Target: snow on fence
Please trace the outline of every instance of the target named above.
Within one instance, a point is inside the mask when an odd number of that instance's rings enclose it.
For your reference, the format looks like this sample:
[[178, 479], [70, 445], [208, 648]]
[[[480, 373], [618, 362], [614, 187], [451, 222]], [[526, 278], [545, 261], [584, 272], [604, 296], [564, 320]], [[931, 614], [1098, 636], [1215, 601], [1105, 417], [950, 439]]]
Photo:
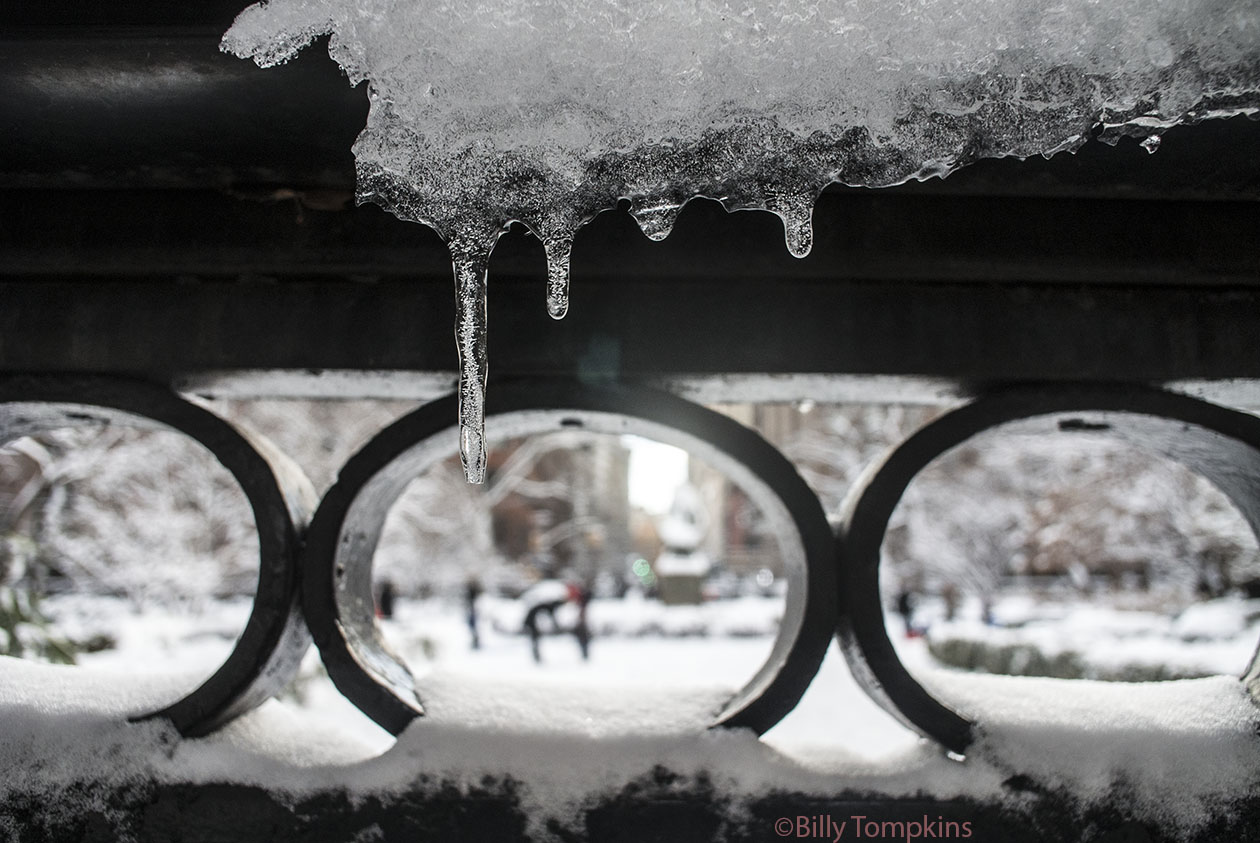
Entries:
[[[158, 385], [122, 379], [24, 376], [0, 380], [0, 433], [6, 441], [58, 427], [122, 423], [173, 427], [205, 446], [231, 471], [253, 507], [261, 563], [253, 610], [233, 652], [216, 672], [183, 697], [171, 678], [107, 681], [70, 669], [0, 660], [0, 763], [5, 771], [0, 827], [11, 839], [356, 840], [399, 839], [768, 839], [773, 838], [1216, 839], [1253, 829], [1260, 816], [1260, 659], [1241, 676], [1133, 686], [909, 671], [889, 641], [879, 590], [879, 553], [891, 514], [910, 480], [934, 458], [987, 429], [1011, 424], [1036, 433], [1118, 437], [1187, 465], [1226, 492], [1252, 529], [1260, 533], [1260, 418], [1161, 390], [1139, 387], [1026, 387], [989, 393], [921, 428], [858, 480], [834, 535], [816, 496], [775, 449], [744, 426], [674, 396], [629, 386], [538, 383], [501, 387], [486, 408], [506, 435], [581, 428], [644, 435], [698, 451], [739, 482], [772, 520], [791, 575], [783, 624], [764, 668], [739, 691], [611, 689], [556, 699], [502, 676], [494, 682], [417, 681], [384, 642], [374, 610], [370, 564], [389, 508], [421, 466], [459, 447], [450, 398], [424, 406], [387, 428], [350, 459], [318, 508], [301, 472], [264, 442]], [[329, 723], [268, 702], [296, 672], [311, 637], [340, 692], [398, 739], [381, 755]], [[824, 656], [837, 629], [849, 671], [869, 698], [926, 738], [878, 759], [835, 750], [835, 739], [870, 723], [862, 703], [840, 697], [849, 673]], [[812, 682], [813, 699], [812, 753], [788, 755], [759, 738], [796, 707]]]

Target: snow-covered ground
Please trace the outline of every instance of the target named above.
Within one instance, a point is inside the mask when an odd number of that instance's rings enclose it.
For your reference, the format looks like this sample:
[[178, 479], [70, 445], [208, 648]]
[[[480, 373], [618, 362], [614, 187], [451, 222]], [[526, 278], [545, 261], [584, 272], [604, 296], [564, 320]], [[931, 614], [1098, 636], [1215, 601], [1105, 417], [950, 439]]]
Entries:
[[[503, 726], [518, 720], [545, 731], [574, 729], [596, 735], [702, 725], [727, 698], [753, 676], [770, 653], [784, 603], [777, 597], [746, 597], [691, 606], [669, 606], [631, 594], [627, 599], [593, 600], [588, 620], [595, 637], [585, 662], [572, 635], [552, 634], [542, 639], [542, 664], [535, 664], [521, 629], [523, 610], [518, 601], [484, 595], [479, 601], [480, 648], [473, 650], [463, 605], [447, 599], [399, 600], [393, 618], [381, 621], [383, 634], [414, 670], [432, 719], [471, 725], [501, 718]], [[1125, 611], [1081, 603], [1034, 603], [1015, 596], [994, 606], [995, 625], [982, 625], [966, 605], [959, 621], [933, 620], [928, 638], [905, 638], [898, 618], [890, 615], [890, 636], [909, 671], [923, 679], [958, 672], [957, 687], [983, 679], [944, 668], [928, 654], [928, 640], [965, 639], [998, 648], [1015, 642], [1039, 648], [1050, 657], [1071, 649], [1089, 663], [1122, 672], [1126, 666], [1166, 665], [1187, 675], [1242, 674], [1260, 638], [1260, 602], [1234, 599], [1197, 604], [1174, 618], [1148, 611]], [[250, 611], [247, 600], [211, 601], [172, 607], [140, 607], [118, 598], [66, 594], [45, 601], [44, 608], [64, 636], [79, 641], [108, 633], [117, 646], [77, 657], [83, 668], [114, 673], [181, 677], [176, 687], [191, 689], [222, 663]], [[870, 761], [909, 750], [919, 739], [868, 699], [853, 680], [834, 646], [798, 709], [765, 737], [770, 744], [790, 754], [856, 756]], [[282, 704], [330, 719], [368, 754], [386, 750], [394, 741], [343, 698], [324, 674], [313, 648]], [[573, 623], [571, 603], [557, 613], [561, 627]], [[916, 613], [916, 620], [933, 619], [934, 607], [929, 604]], [[627, 695], [642, 700], [638, 707], [623, 706]], [[837, 712], [843, 712], [846, 729], [835, 728]], [[522, 699], [502, 699], [501, 687]]]
[[[480, 721], [496, 703], [495, 685], [510, 685], [516, 694], [528, 689], [538, 710], [531, 716], [538, 727], [546, 727], [547, 711], [565, 708], [573, 699], [587, 707], [604, 692], [617, 701], [630, 692], [646, 699], [640, 713], [643, 727], [703, 725], [714, 709], [752, 677], [769, 655], [783, 608], [782, 599], [748, 597], [693, 606], [669, 606], [631, 596], [628, 600], [594, 600], [588, 612], [594, 639], [589, 660], [583, 661], [574, 637], [560, 633], [543, 637], [541, 665], [533, 663], [527, 638], [520, 634], [523, 610], [516, 601], [483, 596], [479, 603], [481, 648], [473, 650], [462, 604], [445, 600], [399, 601], [393, 619], [380, 621], [384, 635], [416, 672], [430, 713], [457, 722]], [[42, 606], [64, 636], [80, 641], [108, 632], [118, 647], [78, 655], [80, 666], [109, 673], [183, 676], [181, 687], [191, 689], [224, 660], [250, 609], [247, 601], [209, 602], [177, 607], [152, 606], [142, 613], [123, 599], [70, 595], [47, 599]], [[284, 703], [338, 721], [340, 729], [377, 752], [394, 741], [342, 698], [323, 673], [313, 648]], [[872, 705], [851, 682], [837, 653], [829, 654], [826, 674], [840, 681], [845, 703], [867, 708], [882, 728], [862, 730], [861, 751], [876, 754], [889, 740], [914, 743], [912, 735]], [[792, 720], [774, 730], [779, 737], [798, 735], [806, 745], [832, 744], [811, 725], [807, 699]], [[608, 713], [580, 715], [604, 733], [636, 727]], [[570, 624], [571, 604], [557, 613], [560, 625]], [[574, 725], [561, 716], [556, 729]]]
[[[671, 624], [621, 624], [611, 606], [591, 608], [603, 631], [584, 662], [571, 636], [545, 638], [542, 664], [533, 663], [526, 638], [495, 629], [489, 617], [510, 607], [486, 605], [482, 649], [472, 651], [462, 609], [457, 603], [401, 601], [385, 632], [415, 665], [428, 712], [396, 740], [370, 723], [334, 690], [311, 653], [296, 689], [205, 739], [180, 741], [161, 723], [128, 724], [124, 717], [168, 703], [211, 671], [231, 646], [230, 628], [244, 621], [243, 604], [211, 605], [139, 616], [126, 603], [50, 600], [51, 613], [109, 625], [121, 647], [84, 655], [79, 669], [0, 659], [0, 764], [8, 787], [32, 788], [94, 775], [106, 781], [162, 780], [239, 781], [299, 792], [327, 786], [372, 790], [404, 788], [426, 770], [476, 783], [486, 774], [509, 775], [526, 784], [520, 798], [532, 818], [564, 816], [574, 798], [601, 788], [613, 788], [661, 763], [685, 775], [703, 771], [731, 793], [792, 792], [830, 794], [852, 788], [892, 794], [995, 799], [1014, 772], [1086, 799], [1107, 799], [1122, 782], [1135, 810], [1172, 830], [1201, 827], [1233, 797], [1250, 794], [1260, 775], [1260, 710], [1233, 677], [1138, 684], [970, 675], [934, 667], [922, 639], [898, 640], [902, 659], [930, 689], [982, 724], [980, 741], [962, 764], [909, 732], [869, 700], [856, 685], [834, 646], [798, 708], [760, 741], [748, 734], [715, 734], [703, 728], [716, 705], [755, 671], [769, 649], [771, 637], [723, 632], [725, 612], [772, 613], [777, 600], [691, 609], [692, 635], [666, 634]], [[695, 616], [706, 614], [707, 634], [695, 632]]]

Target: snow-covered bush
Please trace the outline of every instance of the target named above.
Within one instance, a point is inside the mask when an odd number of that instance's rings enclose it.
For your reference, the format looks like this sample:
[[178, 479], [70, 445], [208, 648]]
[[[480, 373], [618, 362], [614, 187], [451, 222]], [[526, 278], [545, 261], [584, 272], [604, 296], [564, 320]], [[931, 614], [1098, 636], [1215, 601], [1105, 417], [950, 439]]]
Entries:
[[36, 549], [30, 539], [10, 532], [0, 544], [0, 655], [71, 664], [75, 661], [75, 646], [50, 629], [49, 621], [39, 606], [39, 593], [22, 584]]
[[1260, 601], [1231, 597], [1193, 605], [1174, 618], [1162, 612], [1119, 610], [1102, 601], [1045, 602], [1036, 611], [1008, 613], [1001, 602], [994, 609], [995, 620], [1010, 620], [1008, 625], [986, 625], [973, 618], [938, 621], [927, 627], [928, 650], [938, 661], [951, 666], [985, 673], [1126, 681], [1148, 681], [1242, 674], [1260, 637]]

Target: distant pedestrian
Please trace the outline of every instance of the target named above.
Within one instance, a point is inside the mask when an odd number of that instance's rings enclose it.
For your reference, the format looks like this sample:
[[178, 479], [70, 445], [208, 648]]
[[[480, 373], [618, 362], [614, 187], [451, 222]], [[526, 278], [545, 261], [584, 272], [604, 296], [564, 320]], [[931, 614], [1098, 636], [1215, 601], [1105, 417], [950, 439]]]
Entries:
[[570, 586], [570, 599], [578, 606], [578, 616], [573, 631], [578, 644], [583, 661], [589, 660], [590, 641], [592, 637], [588, 622], [587, 611], [591, 596], [591, 590], [582, 584]]
[[896, 602], [896, 610], [903, 620], [904, 628], [906, 637], [914, 637], [917, 632], [912, 622], [912, 618], [914, 603], [913, 595], [906, 589], [902, 589], [898, 594]]
[[391, 580], [387, 579], [383, 581], [378, 593], [376, 611], [377, 617], [383, 619], [388, 619], [393, 617], [395, 600], [395, 589]]
[[941, 596], [944, 603], [945, 617], [946, 622], [955, 620], [959, 605], [959, 594], [957, 588], [951, 583], [946, 583], [941, 592]]
[[466, 617], [471, 636], [471, 648], [478, 651], [481, 646], [479, 631], [478, 599], [484, 590], [478, 578], [474, 577], [469, 577], [465, 585], [465, 595]]
[[558, 630], [555, 614], [555, 610], [570, 600], [570, 592], [566, 583], [553, 579], [546, 579], [536, 583], [524, 592], [520, 598], [526, 610], [523, 627], [530, 639], [532, 656], [536, 663], [541, 663], [540, 641], [542, 633], [541, 621], [543, 616], [547, 617], [551, 633]]

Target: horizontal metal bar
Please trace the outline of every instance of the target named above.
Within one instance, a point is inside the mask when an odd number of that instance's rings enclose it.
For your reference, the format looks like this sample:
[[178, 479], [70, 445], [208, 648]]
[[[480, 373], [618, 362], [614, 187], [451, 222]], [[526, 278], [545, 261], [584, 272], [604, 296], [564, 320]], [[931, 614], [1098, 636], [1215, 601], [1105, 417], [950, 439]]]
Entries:
[[[0, 35], [0, 99], [6, 103], [0, 126], [0, 185], [184, 186], [293, 181], [346, 185], [352, 177], [348, 154], [350, 140], [363, 125], [368, 101], [363, 90], [351, 90], [334, 63], [313, 48], [283, 67], [261, 71], [251, 63], [218, 52], [218, 39], [231, 20], [230, 9], [215, 3], [202, 13], [147, 9], [147, 4], [111, 4], [106, 8], [20, 12]], [[1238, 174], [1256, 171], [1256, 128], [1241, 119], [1167, 132], [1159, 153], [1151, 156], [1127, 140], [1118, 151], [1090, 142], [1076, 156], [1062, 154], [1049, 161], [988, 161], [971, 166], [977, 175], [966, 181], [935, 182], [927, 189], [1005, 194], [1217, 199], [1260, 197], [1260, 184]]]
[[[939, 377], [966, 385], [1019, 380], [1120, 380], [1157, 383], [1187, 379], [1260, 378], [1260, 345], [1255, 342], [1254, 314], [1260, 311], [1260, 290], [960, 284], [762, 282], [694, 283], [682, 288], [665, 280], [574, 287], [572, 313], [559, 323], [546, 316], [542, 285], [492, 284], [489, 311], [491, 376], [560, 375], [646, 381], [675, 376], [817, 374]], [[453, 294], [447, 284], [307, 282], [303, 283], [167, 284], [103, 282], [0, 284], [0, 371], [132, 372], [168, 381], [184, 373], [206, 370], [341, 370], [456, 371]]]
[[[937, 406], [959, 403], [969, 397], [962, 384], [956, 380], [898, 375], [812, 374], [742, 374], [677, 375], [646, 379], [647, 384], [702, 404], [799, 402], [804, 401], [839, 404], [880, 403]], [[411, 400], [428, 401], [455, 392], [457, 372], [333, 370], [310, 369], [306, 370], [230, 370], [187, 372], [176, 376], [172, 385], [178, 392], [212, 398], [241, 399], [274, 398]], [[1251, 410], [1260, 409], [1260, 378], [1225, 378], [1174, 381], [1161, 384], [1165, 389], [1226, 406]]]
[[[665, 376], [647, 380], [647, 384], [702, 404], [796, 402], [808, 400], [824, 403], [873, 403], [888, 402], [923, 405], [952, 404], [964, 399], [961, 384], [948, 379], [899, 376], [756, 374], [721, 375]], [[454, 372], [307, 369], [303, 370], [226, 370], [187, 372], [176, 376], [172, 384], [178, 392], [210, 398], [243, 399], [271, 398], [362, 399], [429, 401], [455, 392], [458, 375]], [[1255, 381], [1247, 395], [1260, 403], [1260, 381]], [[1196, 390], [1211, 390], [1213, 382], [1195, 383]], [[1231, 390], [1238, 389], [1238, 382], [1229, 381]]]
[[350, 87], [334, 63], [314, 50], [282, 67], [266, 70], [218, 51], [219, 29], [171, 30], [156, 27], [104, 30], [66, 28], [29, 32], [8, 28], [0, 38], [0, 101], [6, 102], [0, 122], [0, 186], [128, 186], [186, 187], [288, 182], [346, 187], [354, 180], [350, 147], [367, 114], [367, 93]]
[[[627, 213], [608, 212], [579, 232], [572, 261], [575, 285], [653, 278], [883, 280], [1206, 285], [1260, 284], [1260, 207], [1254, 202], [1164, 202], [1157, 205], [1131, 200], [939, 195], [908, 187], [881, 191], [834, 187], [820, 197], [814, 214], [815, 246], [809, 257], [798, 261], [786, 254], [780, 220], [767, 213], [725, 213], [717, 202], [696, 200], [684, 209], [670, 239], [650, 244]], [[138, 277], [169, 281], [234, 279], [251, 274], [283, 279], [313, 275], [357, 280], [398, 277], [444, 280], [450, 277], [449, 253], [439, 237], [427, 227], [402, 222], [373, 206], [354, 208], [351, 190], [287, 188], [209, 190], [0, 190], [0, 275], [16, 279]], [[491, 268], [493, 282], [541, 279], [544, 271], [542, 248], [520, 228], [498, 242]]]

